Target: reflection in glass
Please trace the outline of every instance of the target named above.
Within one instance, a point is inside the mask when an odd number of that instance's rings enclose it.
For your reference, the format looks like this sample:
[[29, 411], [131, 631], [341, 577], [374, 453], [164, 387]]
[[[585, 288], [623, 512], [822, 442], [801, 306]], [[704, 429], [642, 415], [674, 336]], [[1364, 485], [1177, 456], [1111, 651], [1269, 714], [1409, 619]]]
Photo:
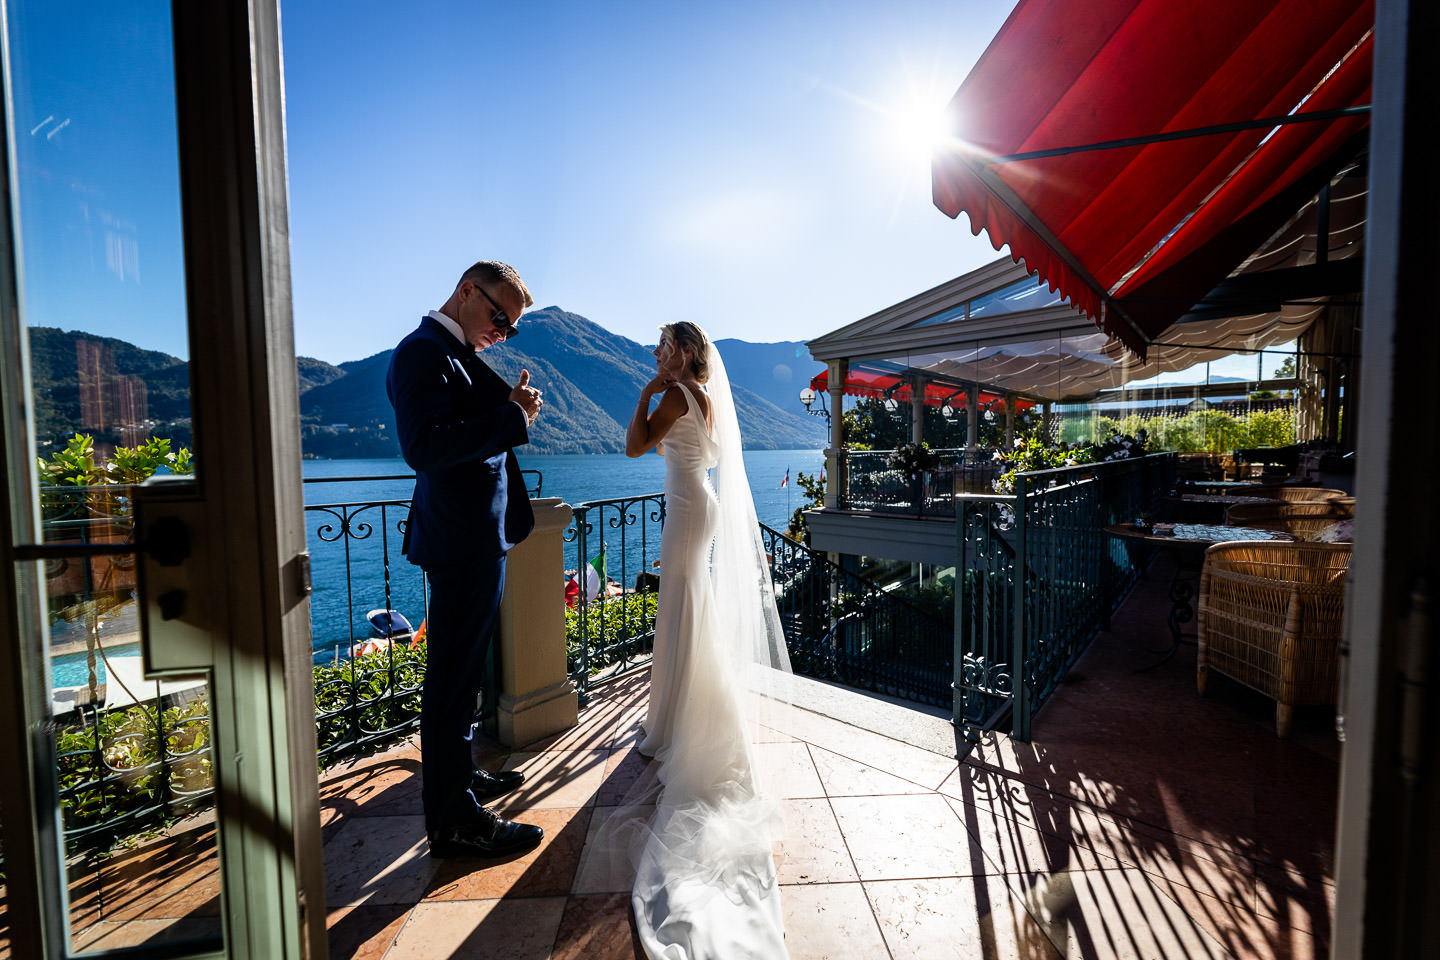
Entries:
[[48, 629], [49, 712], [44, 725], [52, 734], [72, 951], [99, 952], [165, 940], [220, 940], [220, 885], [213, 826], [190, 816], [213, 802], [209, 689], [205, 676], [146, 679], [140, 653], [135, 591], [133, 489], [152, 475], [192, 472], [189, 368], [170, 5], [162, 0], [126, 4], [19, 1], [6, 4], [14, 176], [17, 270], [23, 321], [28, 331], [36, 472]]

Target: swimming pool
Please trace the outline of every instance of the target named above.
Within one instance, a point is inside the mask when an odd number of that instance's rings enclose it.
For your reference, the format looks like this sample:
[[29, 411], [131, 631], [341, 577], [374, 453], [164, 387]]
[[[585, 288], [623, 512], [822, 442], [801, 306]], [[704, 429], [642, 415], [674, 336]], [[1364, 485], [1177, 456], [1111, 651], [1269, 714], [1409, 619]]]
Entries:
[[[87, 685], [89, 681], [86, 651], [82, 650], [54, 657], [51, 663], [52, 689]], [[106, 645], [105, 654], [110, 657], [133, 657], [139, 655], [139, 642], [131, 642], [112, 646]], [[97, 679], [99, 683], [105, 683], [107, 676], [104, 659], [97, 650], [95, 655]]]

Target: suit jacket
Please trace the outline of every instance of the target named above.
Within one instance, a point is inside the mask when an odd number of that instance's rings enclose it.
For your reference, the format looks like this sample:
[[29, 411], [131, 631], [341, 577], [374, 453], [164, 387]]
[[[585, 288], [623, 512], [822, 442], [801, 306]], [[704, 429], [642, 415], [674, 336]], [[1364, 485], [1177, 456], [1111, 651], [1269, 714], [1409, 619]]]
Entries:
[[502, 555], [531, 532], [535, 521], [513, 447], [529, 442], [525, 412], [508, 398], [512, 386], [482, 362], [470, 345], [459, 341], [434, 319], [427, 317], [394, 350], [387, 376], [387, 392], [396, 414], [396, 429], [405, 461], [416, 471], [416, 482], [403, 550], [411, 562], [431, 571], [464, 564], [468, 557]]

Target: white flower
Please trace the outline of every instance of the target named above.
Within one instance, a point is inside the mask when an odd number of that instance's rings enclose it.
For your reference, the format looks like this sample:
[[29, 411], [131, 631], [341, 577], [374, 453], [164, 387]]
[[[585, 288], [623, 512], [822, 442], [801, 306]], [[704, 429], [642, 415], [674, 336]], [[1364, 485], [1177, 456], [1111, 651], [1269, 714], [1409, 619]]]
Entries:
[[1013, 445], [1015, 449], [1019, 449], [1023, 447], [1024, 443], [1023, 439], [1016, 438]]

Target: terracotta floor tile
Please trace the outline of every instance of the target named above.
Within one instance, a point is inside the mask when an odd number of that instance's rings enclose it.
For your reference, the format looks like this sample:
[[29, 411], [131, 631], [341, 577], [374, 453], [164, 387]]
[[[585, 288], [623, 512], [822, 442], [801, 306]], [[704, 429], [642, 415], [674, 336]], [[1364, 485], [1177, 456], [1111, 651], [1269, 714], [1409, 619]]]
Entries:
[[999, 878], [939, 877], [926, 879], [866, 882], [863, 886], [892, 957], [912, 960], [975, 958], [1006, 960], [1013, 958], [1059, 958], [1054, 946]]
[[441, 958], [472, 960], [545, 960], [550, 957], [566, 902], [566, 897], [422, 903], [416, 906], [384, 960], [435, 960]]
[[367, 905], [357, 907], [344, 907], [330, 911], [326, 918], [331, 960], [382, 960], [414, 907], [409, 904]]
[[1121, 866], [1118, 861], [1098, 853], [1076, 838], [1057, 838], [1028, 824], [1023, 824], [988, 809], [978, 809], [947, 797], [946, 801], [975, 841], [981, 859], [965, 863], [957, 860], [951, 873], [956, 875], [1022, 873], [1113, 868]]
[[590, 808], [574, 809], [538, 809], [525, 812], [521, 821], [541, 826], [546, 835], [537, 848], [521, 856], [497, 859], [461, 858], [440, 860], [430, 885], [423, 898], [425, 902], [436, 901], [495, 899], [506, 897], [566, 896], [571, 888], [591, 816]]
[[580, 720], [577, 726], [531, 743], [519, 746], [524, 752], [537, 752], [555, 750], [577, 750], [610, 749], [620, 726], [634, 723], [635, 704], [626, 699], [594, 698], [581, 713]]
[[861, 880], [870, 880], [967, 875], [982, 871], [983, 856], [980, 849], [944, 798], [935, 794], [908, 796], [831, 798], [830, 802]]
[[[635, 868], [626, 851], [628, 844], [622, 839], [624, 826], [612, 822], [616, 807], [593, 807], [593, 813], [571, 891], [573, 895], [628, 894], [634, 884]], [[642, 825], [649, 817], [637, 817]], [[627, 808], [628, 813], [636, 813], [635, 808]]]
[[610, 752], [608, 748], [588, 750], [554, 750], [542, 752], [515, 752], [506, 763], [504, 769], [517, 769], [526, 773], [526, 781], [521, 788], [495, 801], [493, 808], [510, 818], [522, 817], [525, 811], [544, 808], [573, 809], [592, 805], [597, 792], [604, 781]]
[[861, 884], [852, 883], [822, 883], [782, 887], [781, 898], [789, 960], [884, 960], [890, 956]]
[[415, 904], [429, 886], [437, 869], [437, 862], [429, 857], [423, 816], [365, 817], [348, 819], [335, 838], [325, 844], [326, 902], [330, 908], [367, 904]]
[[1256, 865], [1256, 892], [1254, 907], [1256, 913], [1328, 938], [1335, 911], [1335, 886], [1329, 881], [1305, 876], [1296, 871], [1263, 865]]
[[203, 828], [195, 833], [154, 841], [134, 850], [124, 851], [87, 867], [71, 866], [71, 926], [80, 930], [98, 921], [114, 921], [172, 919], [193, 916], [219, 916], [220, 878], [212, 828]]
[[[627, 797], [646, 772], [651, 762], [631, 746], [612, 749], [606, 763], [604, 778], [597, 792], [595, 804], [602, 806], [613, 806], [627, 801]], [[654, 775], [648, 778], [647, 783], [655, 783]]]
[[[997, 818], [1015, 823], [1021, 844], [1031, 854], [1043, 850], [1049, 859], [1036, 862], [1035, 869], [1055, 869], [1136, 866], [1151, 874], [1189, 885], [1248, 907], [1254, 894], [1253, 864], [1245, 857], [1043, 791], [1028, 784], [987, 771], [972, 770], [946, 782], [940, 791], [953, 799], [956, 794], [978, 798], [979, 804], [955, 808], [982, 827], [993, 821], [998, 832]], [[1025, 858], [1005, 857], [1006, 869], [1025, 869]], [[1034, 839], [1023, 828], [1039, 831], [1047, 836]], [[989, 841], [990, 829], [981, 839]], [[1017, 855], [1022, 851], [1010, 843]]]
[[856, 760], [837, 754], [818, 746], [811, 746], [811, 755], [827, 797], [911, 794], [931, 792], [926, 787], [900, 778]]
[[331, 779], [374, 766], [409, 761], [420, 762], [419, 736], [418, 731], [406, 738], [376, 752], [346, 757], [333, 762], [320, 773], [321, 790], [324, 791], [325, 785]]
[[858, 881], [859, 877], [829, 802], [824, 799], [792, 799], [784, 802], [784, 832], [776, 859], [777, 874], [781, 884], [807, 884]]
[[1156, 880], [1156, 887], [1179, 906], [1191, 920], [1227, 949], [1234, 957], [1246, 960], [1319, 960], [1328, 956], [1329, 916], [1321, 917], [1312, 928], [1300, 923], [1292, 925], [1277, 919], [1252, 913], [1243, 907], [1201, 893], [1187, 886]]
[[1061, 953], [1066, 958], [1114, 957], [1118, 960], [1146, 960], [1157, 957], [1181, 957], [1191, 960], [1228, 956], [1222, 944], [1165, 893], [1155, 879], [1136, 868], [1006, 876], [1006, 880]]
[[801, 739], [834, 753], [933, 790], [939, 786], [956, 768], [957, 761], [887, 737], [802, 711], [797, 711], [797, 728], [794, 732]]
[[755, 745], [756, 762], [761, 773], [761, 782], [765, 791], [774, 797], [782, 799], [824, 797], [824, 790], [806, 744], [796, 741], [793, 742], [768, 742]]
[[554, 960], [647, 960], [634, 926], [628, 893], [596, 896], [577, 896], [569, 898], [564, 911], [552, 956]]
[[390, 816], [423, 815], [421, 795], [422, 777], [418, 753], [394, 757], [389, 761], [337, 772], [323, 782], [321, 788], [322, 818], [325, 810], [333, 810], [343, 816]]
[[75, 952], [113, 950], [144, 945], [220, 937], [222, 930], [219, 917], [183, 917], [162, 919], [137, 919], [126, 921], [104, 921], [94, 924], [82, 931], [73, 931], [72, 948]]

